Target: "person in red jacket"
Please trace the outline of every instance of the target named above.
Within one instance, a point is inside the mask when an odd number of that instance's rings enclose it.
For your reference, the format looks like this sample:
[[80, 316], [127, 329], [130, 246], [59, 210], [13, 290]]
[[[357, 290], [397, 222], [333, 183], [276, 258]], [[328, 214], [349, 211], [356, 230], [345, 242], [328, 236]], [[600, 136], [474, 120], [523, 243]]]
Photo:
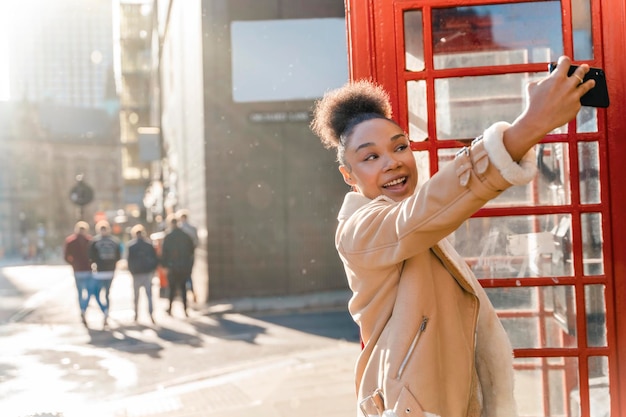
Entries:
[[73, 269], [78, 295], [78, 300], [81, 313], [81, 319], [84, 325], [87, 326], [85, 315], [92, 292], [92, 276], [91, 263], [89, 257], [89, 248], [92, 237], [89, 233], [90, 225], [84, 221], [80, 221], [75, 224], [74, 233], [66, 237], [64, 245], [64, 260], [71, 265]]

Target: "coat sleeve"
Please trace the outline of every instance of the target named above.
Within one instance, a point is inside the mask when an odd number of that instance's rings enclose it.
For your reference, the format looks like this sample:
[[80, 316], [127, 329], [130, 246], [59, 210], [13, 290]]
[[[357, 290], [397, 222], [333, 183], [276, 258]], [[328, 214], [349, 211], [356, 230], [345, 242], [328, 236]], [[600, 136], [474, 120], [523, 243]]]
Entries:
[[116, 250], [116, 261], [119, 261], [122, 257], [122, 253], [121, 244], [123, 244], [119, 241], [115, 243], [117, 243]]
[[67, 239], [64, 243], [63, 252], [64, 256], [64, 260], [69, 264], [72, 264], [73, 258], [69, 250], [69, 245]]
[[161, 251], [161, 256], [160, 260], [163, 267], [168, 267], [170, 254], [170, 241], [168, 237], [166, 235], [166, 237], [163, 241]]
[[98, 262], [99, 260], [98, 253], [95, 247], [95, 241], [91, 241], [93, 242], [90, 242], [88, 252], [89, 254], [89, 258], [91, 262]]
[[[530, 181], [535, 175], [534, 166], [526, 163], [534, 157], [534, 151], [524, 158], [522, 165], [511, 166], [506, 157], [510, 158], [501, 143], [505, 125], [495, 124], [469, 146], [462, 149], [457, 153], [453, 161], [445, 166], [426, 182], [416, 194], [400, 202], [393, 202], [384, 197], [379, 197], [357, 210], [348, 218], [340, 223], [337, 231], [336, 242], [339, 253], [353, 264], [370, 268], [383, 267], [399, 263], [428, 249], [458, 228], [461, 224], [490, 200], [496, 197], [512, 185], [512, 181], [518, 183]], [[490, 151], [494, 147], [498, 152]]]

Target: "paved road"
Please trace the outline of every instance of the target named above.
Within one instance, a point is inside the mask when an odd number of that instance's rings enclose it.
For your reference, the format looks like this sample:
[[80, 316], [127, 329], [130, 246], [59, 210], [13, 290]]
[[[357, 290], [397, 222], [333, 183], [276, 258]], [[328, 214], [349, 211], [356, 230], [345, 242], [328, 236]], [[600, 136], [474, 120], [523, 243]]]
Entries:
[[250, 416], [261, 417], [354, 415], [352, 375], [353, 364], [359, 349], [357, 330], [344, 310], [280, 313], [258, 312], [246, 314], [235, 312], [218, 313], [198, 307], [186, 319], [175, 307], [173, 318], [164, 313], [164, 300], [159, 300], [156, 315], [157, 324], [153, 325], [145, 315], [137, 323], [133, 322], [129, 275], [123, 272], [116, 276], [112, 289], [112, 311], [109, 329], [102, 329], [102, 317], [94, 301], [88, 313], [88, 330], [80, 322], [71, 272], [66, 265], [48, 266], [29, 265], [0, 268], [0, 333], [3, 341], [0, 347], [0, 409], [3, 417], [23, 417], [46, 413], [65, 417], [196, 416]]

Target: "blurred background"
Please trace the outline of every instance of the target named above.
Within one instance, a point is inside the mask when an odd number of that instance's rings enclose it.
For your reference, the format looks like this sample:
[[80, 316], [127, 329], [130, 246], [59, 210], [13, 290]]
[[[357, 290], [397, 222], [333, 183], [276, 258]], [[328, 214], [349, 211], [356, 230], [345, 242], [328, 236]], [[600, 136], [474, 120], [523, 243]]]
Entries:
[[344, 289], [346, 284], [333, 242], [336, 216], [346, 188], [337, 171], [333, 153], [325, 150], [309, 129], [312, 105], [324, 92], [348, 81], [344, 0], [168, 0], [25, 0], [0, 2], [0, 258], [15, 257], [36, 261], [60, 258], [63, 240], [80, 218], [92, 224], [107, 218], [117, 236], [127, 241], [129, 228], [142, 222], [158, 241], [166, 216], [182, 208], [189, 211], [189, 221], [199, 229], [200, 240], [193, 279], [203, 281], [198, 301], [251, 295], [274, 296]]

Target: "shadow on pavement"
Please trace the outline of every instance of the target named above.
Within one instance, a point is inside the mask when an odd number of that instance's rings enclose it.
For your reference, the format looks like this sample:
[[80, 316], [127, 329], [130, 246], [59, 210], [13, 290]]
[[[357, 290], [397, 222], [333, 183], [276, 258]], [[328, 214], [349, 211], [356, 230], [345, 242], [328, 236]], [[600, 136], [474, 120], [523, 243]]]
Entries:
[[351, 342], [358, 342], [360, 339], [358, 326], [354, 322], [348, 312], [343, 310], [331, 310], [333, 311], [301, 312], [290, 314], [255, 314], [250, 316], [273, 324], [316, 335], [341, 340], [345, 340]]
[[157, 336], [161, 339], [172, 343], [176, 343], [188, 345], [194, 347], [199, 347], [203, 345], [201, 338], [195, 335], [184, 332], [177, 331], [172, 328], [164, 326], [156, 326], [156, 332]]
[[[149, 341], [144, 338], [135, 337], [132, 333], [139, 333], [149, 327], [136, 325], [134, 330], [121, 326], [111, 330], [101, 330], [90, 328], [88, 330], [90, 340], [87, 342], [92, 346], [100, 348], [110, 348], [129, 353], [145, 354], [156, 359], [160, 358], [160, 353], [164, 348], [158, 343]], [[190, 335], [180, 333], [179, 339], [189, 339]], [[141, 330], [136, 328], [142, 328]]]
[[225, 315], [218, 314], [218, 315], [205, 316], [204, 320], [195, 320], [191, 323], [199, 333], [223, 339], [243, 341], [254, 345], [256, 338], [261, 334], [266, 333], [267, 329], [257, 325], [228, 319]]

